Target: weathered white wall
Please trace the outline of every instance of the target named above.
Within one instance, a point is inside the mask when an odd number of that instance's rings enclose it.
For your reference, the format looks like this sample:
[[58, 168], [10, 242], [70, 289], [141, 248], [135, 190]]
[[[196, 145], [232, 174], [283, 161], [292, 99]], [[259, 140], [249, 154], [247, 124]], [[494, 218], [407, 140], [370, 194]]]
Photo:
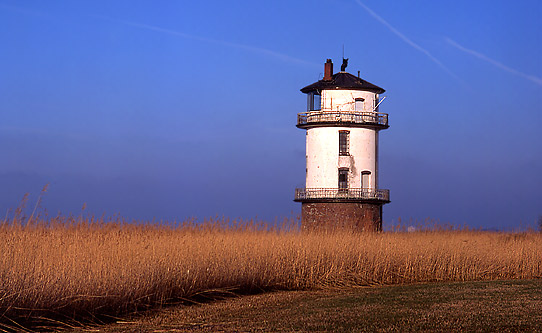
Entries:
[[[319, 127], [308, 129], [306, 135], [306, 165], [307, 169], [306, 180], [306, 188], [338, 188], [338, 169], [342, 167], [349, 168], [349, 177], [348, 182], [350, 188], [361, 188], [361, 171], [371, 171], [370, 184], [363, 184], [363, 188], [369, 188], [376, 189], [378, 185], [377, 163], [378, 135], [378, 131], [373, 129], [363, 128], [339, 127]], [[350, 156], [339, 156], [339, 131], [344, 130], [350, 131], [350, 138], [349, 142]]]
[[363, 98], [366, 100], [363, 104], [363, 111], [370, 112], [374, 109], [375, 101], [379, 95], [371, 92], [354, 90], [323, 90], [321, 94], [321, 98], [322, 110], [345, 111], [355, 111], [355, 98]]

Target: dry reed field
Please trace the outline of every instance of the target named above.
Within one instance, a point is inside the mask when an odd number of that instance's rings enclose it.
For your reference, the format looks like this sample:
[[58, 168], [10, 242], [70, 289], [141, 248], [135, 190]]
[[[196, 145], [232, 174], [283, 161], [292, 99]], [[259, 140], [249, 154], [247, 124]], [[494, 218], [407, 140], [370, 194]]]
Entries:
[[15, 218], [4, 220], [0, 227], [0, 318], [1, 328], [14, 327], [25, 322], [92, 320], [106, 316], [117, 316], [167, 304], [227, 293], [250, 293], [271, 290], [299, 290], [444, 281], [464, 281], [506, 279], [529, 279], [542, 277], [542, 233], [502, 233], [467, 231], [429, 231], [364, 234], [348, 232], [301, 232], [293, 226], [271, 229], [252, 223], [230, 223], [226, 221], [212, 221], [199, 225], [188, 223], [175, 227], [160, 225], [126, 223], [120, 219], [56, 217], [22, 223]]

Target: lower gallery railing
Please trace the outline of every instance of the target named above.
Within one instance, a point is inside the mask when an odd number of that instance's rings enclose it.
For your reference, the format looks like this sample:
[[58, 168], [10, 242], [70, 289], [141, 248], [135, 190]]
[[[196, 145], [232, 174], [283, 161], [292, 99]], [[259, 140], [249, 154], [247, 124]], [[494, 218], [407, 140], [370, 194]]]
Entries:
[[295, 191], [295, 200], [300, 201], [314, 199], [327, 199], [331, 200], [335, 199], [340, 200], [373, 200], [389, 202], [389, 190], [385, 189], [355, 188], [342, 189], [336, 188], [297, 188]]

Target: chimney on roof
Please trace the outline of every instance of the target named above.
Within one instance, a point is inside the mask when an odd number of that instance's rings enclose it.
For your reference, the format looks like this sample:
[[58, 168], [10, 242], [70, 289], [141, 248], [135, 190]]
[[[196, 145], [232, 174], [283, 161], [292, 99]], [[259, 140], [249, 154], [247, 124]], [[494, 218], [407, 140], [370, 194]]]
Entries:
[[324, 71], [324, 75], [323, 80], [326, 81], [330, 81], [332, 80], [333, 70], [333, 64], [331, 59], [327, 59], [325, 64]]

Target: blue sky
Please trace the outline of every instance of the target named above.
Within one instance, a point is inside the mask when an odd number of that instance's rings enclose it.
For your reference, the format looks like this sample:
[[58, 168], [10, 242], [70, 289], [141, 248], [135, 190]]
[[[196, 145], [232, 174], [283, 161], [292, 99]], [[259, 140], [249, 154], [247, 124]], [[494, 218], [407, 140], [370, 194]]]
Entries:
[[384, 207], [384, 227], [401, 220], [433, 220], [486, 228], [513, 229], [532, 225], [542, 213], [542, 2], [537, 0], [511, 1], [377, 1], [373, 0], [277, 1], [26, 1], [0, 0], [0, 207], [2, 214], [18, 205], [24, 193], [30, 193], [32, 205], [44, 184], [51, 184], [41, 206], [50, 213], [79, 214], [85, 202], [87, 214], [120, 214], [128, 218], [178, 220], [216, 216], [273, 219], [300, 214], [300, 204], [293, 202], [294, 188], [304, 186], [304, 131], [295, 127], [296, 114], [306, 110], [306, 99], [299, 89], [319, 79], [326, 58], [333, 58], [337, 70], [344, 50], [350, 64], [347, 70], [387, 90], [380, 110], [389, 114], [391, 128], [381, 133], [380, 188], [390, 188], [392, 203]]

